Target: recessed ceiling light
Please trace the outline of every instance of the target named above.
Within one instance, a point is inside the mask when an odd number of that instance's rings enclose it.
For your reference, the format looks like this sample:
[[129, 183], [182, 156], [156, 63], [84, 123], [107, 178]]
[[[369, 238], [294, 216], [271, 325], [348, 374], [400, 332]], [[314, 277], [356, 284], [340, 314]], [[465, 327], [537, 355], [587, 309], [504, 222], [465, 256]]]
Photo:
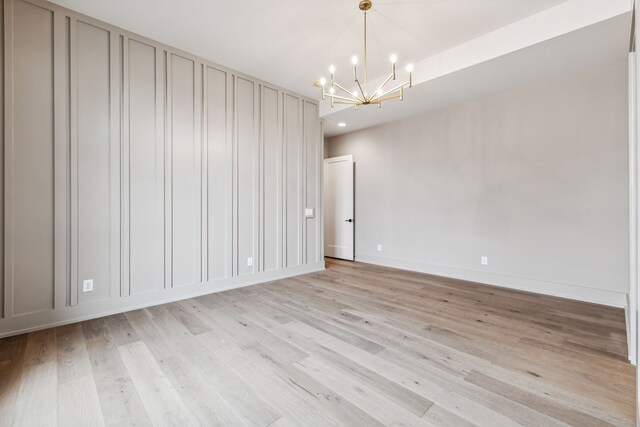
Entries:
[[338, 123], [338, 126], [341, 127], [345, 127], [346, 125], [346, 123], [342, 122]]

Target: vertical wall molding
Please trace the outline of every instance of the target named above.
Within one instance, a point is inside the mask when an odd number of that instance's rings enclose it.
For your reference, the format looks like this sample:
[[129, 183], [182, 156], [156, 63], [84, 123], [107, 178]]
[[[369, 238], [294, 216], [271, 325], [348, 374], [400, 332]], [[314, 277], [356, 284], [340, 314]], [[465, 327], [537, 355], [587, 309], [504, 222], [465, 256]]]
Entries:
[[225, 92], [227, 97], [226, 144], [225, 148], [227, 184], [225, 187], [227, 195], [227, 225], [226, 229], [227, 243], [227, 271], [224, 278], [233, 278], [236, 274], [235, 266], [237, 257], [235, 253], [236, 248], [235, 233], [235, 211], [236, 213], [235, 202], [236, 198], [235, 193], [235, 127], [236, 108], [235, 87], [235, 76], [231, 73], [227, 73], [227, 86]]
[[208, 92], [207, 77], [207, 68], [206, 64], [200, 64], [201, 98], [201, 106], [200, 123], [201, 135], [200, 139], [201, 149], [201, 232], [201, 275], [200, 282], [207, 282], [209, 275], [208, 270], [209, 265], [208, 248], [209, 244], [208, 221], [208, 130], [208, 104], [207, 96]]
[[262, 229], [260, 221], [261, 212], [260, 214], [261, 193], [260, 188], [262, 181], [262, 168], [261, 161], [262, 155], [261, 150], [260, 131], [262, 122], [261, 117], [262, 84], [253, 82], [253, 145], [252, 166], [254, 177], [252, 185], [254, 194], [253, 201], [253, 209], [252, 222], [253, 230], [252, 255], [254, 263], [251, 273], [259, 272], [263, 269], [261, 261], [262, 252], [260, 246], [260, 244], [263, 239]]
[[324, 161], [326, 153], [325, 152], [325, 132], [324, 134], [325, 123], [322, 118], [319, 123], [320, 129], [319, 141], [320, 147], [318, 147], [319, 154], [318, 181], [317, 185], [318, 193], [318, 205], [316, 215], [318, 222], [318, 232], [317, 241], [318, 260], [323, 259], [324, 243], [324, 223], [323, 219], [324, 209], [324, 197], [323, 193], [324, 175]]
[[4, 99], [3, 106], [4, 118], [3, 123], [4, 127], [3, 166], [3, 251], [3, 318], [10, 318], [13, 314], [12, 306], [13, 296], [13, 282], [11, 265], [13, 260], [11, 244], [13, 238], [12, 227], [12, 205], [11, 200], [12, 192], [11, 188], [13, 129], [13, 90], [13, 68], [12, 64], [13, 52], [13, 0], [3, 0], [3, 75], [3, 91]]
[[164, 57], [164, 68], [165, 72], [164, 87], [165, 100], [164, 101], [164, 135], [165, 157], [165, 195], [164, 199], [165, 203], [165, 289], [173, 288], [173, 256], [172, 251], [173, 241], [172, 237], [173, 233], [173, 220], [172, 209], [173, 203], [172, 178], [173, 174], [172, 159], [172, 116], [170, 107], [172, 100], [172, 89], [171, 85], [172, 79], [172, 74], [171, 55], [166, 49], [163, 53]]
[[70, 50], [69, 55], [69, 78], [70, 86], [69, 90], [70, 96], [69, 116], [70, 152], [70, 253], [70, 267], [69, 304], [73, 306], [78, 304], [78, 150], [77, 87], [77, 19], [74, 17], [70, 17], [69, 46]]
[[259, 129], [258, 134], [258, 188], [257, 192], [258, 200], [258, 238], [257, 242], [258, 252], [258, 271], [264, 271], [265, 255], [265, 249], [264, 245], [265, 239], [265, 220], [264, 216], [265, 202], [264, 192], [265, 172], [265, 132], [264, 128], [265, 124], [264, 85], [259, 85], [259, 108], [258, 125]]
[[302, 257], [301, 262], [306, 265], [307, 261], [307, 235], [306, 231], [307, 227], [307, 220], [304, 214], [304, 209], [306, 205], [307, 201], [307, 142], [306, 101], [301, 100], [301, 119], [302, 125], [300, 141], [301, 139], [301, 150], [300, 161], [302, 166], [300, 172], [301, 193], [300, 197], [301, 201], [301, 209], [303, 213], [301, 221], [301, 245]]
[[238, 91], [237, 76], [233, 75], [232, 80], [233, 103], [232, 107], [233, 111], [232, 116], [232, 141], [231, 148], [232, 154], [231, 159], [232, 181], [231, 179], [232, 209], [231, 215], [232, 221], [232, 241], [231, 245], [232, 271], [231, 273], [232, 277], [238, 276], [238, 262], [239, 258], [238, 251], [238, 192], [237, 188], [238, 184], [238, 142], [238, 123], [237, 119], [238, 113], [238, 107], [237, 103]]
[[298, 147], [298, 153], [295, 162], [298, 166], [297, 175], [297, 202], [296, 206], [298, 237], [297, 265], [305, 263], [305, 245], [306, 239], [304, 227], [305, 220], [304, 215], [305, 185], [304, 186], [305, 178], [304, 174], [306, 170], [305, 159], [305, 137], [304, 100], [298, 97], [298, 115], [299, 131], [296, 143]]
[[131, 241], [130, 230], [131, 221], [130, 202], [130, 170], [131, 166], [130, 161], [130, 139], [131, 135], [130, 122], [130, 91], [129, 80], [130, 76], [129, 53], [129, 47], [130, 39], [125, 36], [119, 36], [120, 56], [120, 71], [121, 81], [120, 102], [121, 112], [120, 116], [121, 124], [120, 130], [121, 146], [121, 217], [122, 221], [121, 232], [121, 263], [120, 296], [129, 296], [131, 293], [131, 286], [130, 281], [131, 277], [130, 266]]
[[277, 97], [281, 100], [282, 108], [282, 149], [280, 157], [282, 168], [282, 180], [280, 185], [280, 189], [282, 194], [281, 207], [282, 215], [281, 226], [282, 246], [280, 250], [281, 264], [280, 263], [281, 268], [285, 268], [288, 263], [288, 229], [287, 224], [288, 214], [287, 210], [288, 204], [288, 200], [287, 183], [288, 179], [287, 162], [287, 139], [288, 135], [287, 122], [288, 118], [287, 103], [287, 94], [283, 92]]
[[202, 283], [204, 279], [203, 270], [203, 252], [204, 244], [205, 240], [202, 227], [204, 218], [203, 215], [204, 203], [202, 187], [204, 186], [203, 176], [204, 178], [203, 162], [202, 127], [203, 123], [202, 108], [204, 99], [202, 86], [203, 78], [203, 65], [195, 60], [194, 65], [194, 151], [194, 165], [197, 165], [198, 169], [195, 175], [196, 179], [196, 186], [195, 195], [200, 203], [194, 210], [194, 224], [198, 227], [196, 232], [194, 253], [194, 274], [196, 279], [195, 284]]
[[234, 148], [235, 144], [235, 77], [231, 72], [226, 72], [226, 86], [225, 90], [226, 104], [226, 133], [225, 137], [226, 143], [225, 149], [226, 183], [225, 187], [226, 195], [226, 216], [225, 218], [227, 222], [225, 230], [226, 240], [226, 270], [224, 278], [232, 278], [235, 274], [235, 231], [234, 226], [235, 222], [234, 215], [235, 211], [234, 174], [235, 170], [234, 166], [235, 156]]
[[[318, 155], [316, 165], [317, 169], [316, 196], [316, 209], [315, 213], [316, 225], [316, 257], [318, 262], [323, 261], [324, 241], [324, 227], [323, 216], [324, 210], [323, 197], [324, 169], [323, 165], [324, 157], [324, 121], [319, 119], [318, 124], [317, 146], [316, 148]], [[315, 107], [317, 110], [319, 116], [319, 106], [315, 103]]]
[[69, 18], [59, 11], [54, 11], [54, 125], [55, 132], [54, 141], [54, 239], [55, 245], [54, 266], [55, 276], [54, 280], [55, 296], [54, 308], [58, 309], [67, 305], [68, 282], [68, 232], [67, 213], [69, 186], [68, 166], [69, 150], [68, 125], [69, 121], [68, 95], [69, 67]]
[[111, 205], [111, 239], [110, 243], [111, 265], [111, 272], [110, 277], [111, 283], [110, 298], [120, 294], [121, 266], [121, 250], [122, 246], [121, 235], [121, 169], [121, 100], [122, 96], [121, 87], [121, 61], [119, 35], [114, 31], [109, 31], [110, 67], [109, 81], [110, 97], [110, 146], [111, 158], [110, 165], [111, 191], [110, 195]]
[[276, 268], [280, 269], [284, 268], [284, 247], [285, 243], [284, 236], [284, 205], [283, 201], [285, 197], [284, 186], [285, 167], [284, 158], [284, 100], [280, 92], [277, 92], [278, 113], [277, 134], [278, 147], [276, 155], [278, 170], [278, 177], [276, 185], [279, 196], [277, 206], [278, 204], [278, 231], [277, 235], [278, 240], [277, 263]]
[[[304, 206], [316, 208], [316, 224], [320, 224], [319, 175], [308, 162], [321, 161], [321, 138], [308, 135], [320, 126], [316, 101], [42, 0], [0, 0], [2, 83], [0, 87], [0, 129], [5, 139], [0, 154], [0, 240], [0, 337], [21, 330], [105, 314], [165, 301], [321, 269], [320, 259], [311, 259], [308, 246], [320, 241], [320, 228], [304, 220]], [[24, 178], [32, 164], [41, 171], [35, 186]], [[30, 272], [25, 261], [30, 253], [43, 262]], [[51, 103], [41, 101], [31, 91], [51, 90]], [[83, 292], [82, 281], [94, 278], [94, 291]], [[34, 36], [39, 47], [36, 54], [25, 48]], [[36, 246], [28, 222], [33, 221], [40, 240]], [[32, 209], [29, 200], [37, 200], [45, 209]], [[39, 280], [37, 286], [29, 287], [31, 273]], [[50, 232], [51, 246], [40, 245]], [[13, 16], [17, 5], [20, 9], [19, 23]], [[247, 266], [247, 257], [253, 258], [253, 266]]]
[[156, 207], [161, 213], [162, 227], [164, 232], [162, 242], [161, 254], [162, 258], [160, 275], [164, 278], [162, 283], [157, 284], [159, 289], [165, 289], [168, 283], [167, 278], [169, 266], [166, 257], [167, 248], [170, 242], [167, 241], [166, 224], [170, 222], [167, 215], [166, 201], [168, 197], [166, 189], [166, 180], [169, 175], [167, 150], [166, 117], [167, 80], [166, 51], [159, 46], [154, 46], [156, 75], [155, 82], [155, 140], [157, 153], [162, 155], [158, 155], [156, 159], [155, 166], [158, 171], [162, 171], [162, 175], [158, 178], [157, 188], [158, 194], [162, 196]]

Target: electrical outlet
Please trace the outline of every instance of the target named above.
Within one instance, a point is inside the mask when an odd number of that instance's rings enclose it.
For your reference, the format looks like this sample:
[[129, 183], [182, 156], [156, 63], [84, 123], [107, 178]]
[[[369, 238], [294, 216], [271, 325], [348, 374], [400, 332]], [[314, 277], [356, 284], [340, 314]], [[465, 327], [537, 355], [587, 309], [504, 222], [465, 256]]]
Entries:
[[94, 290], [93, 283], [93, 279], [86, 279], [88, 280], [83, 280], [83, 292], [91, 292]]
[[247, 260], [247, 266], [252, 266], [253, 264], [253, 259], [252, 257], [248, 257]]
[[383, 245], [379, 244], [377, 246], [377, 251], [380, 252], [382, 251], [382, 246]]
[[486, 256], [482, 256], [481, 259], [481, 264], [484, 265], [488, 265], [488, 257]]

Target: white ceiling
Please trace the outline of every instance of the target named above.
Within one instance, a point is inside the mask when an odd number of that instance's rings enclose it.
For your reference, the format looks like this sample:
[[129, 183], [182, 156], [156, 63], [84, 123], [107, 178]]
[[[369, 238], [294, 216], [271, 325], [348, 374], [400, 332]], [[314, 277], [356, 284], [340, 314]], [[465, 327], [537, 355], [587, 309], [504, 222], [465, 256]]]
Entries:
[[[358, 0], [241, 0], [52, 0], [61, 5], [242, 72], [308, 96], [317, 98], [318, 90], [311, 84], [327, 71], [328, 64], [334, 63], [338, 69], [337, 77], [348, 80], [350, 59], [353, 54], [362, 54], [362, 14], [357, 8]], [[374, 5], [369, 17], [369, 48], [370, 76], [376, 76], [386, 72], [389, 54], [396, 53], [402, 63], [415, 62], [567, 1], [565, 0], [373, 0]]]

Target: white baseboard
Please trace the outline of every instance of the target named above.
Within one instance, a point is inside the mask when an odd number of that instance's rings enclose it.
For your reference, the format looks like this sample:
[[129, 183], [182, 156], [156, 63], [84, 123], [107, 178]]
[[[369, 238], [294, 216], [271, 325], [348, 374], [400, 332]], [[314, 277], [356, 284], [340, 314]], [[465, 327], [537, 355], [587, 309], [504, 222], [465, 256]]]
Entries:
[[631, 310], [631, 300], [629, 295], [627, 295], [625, 310], [625, 315], [626, 329], [628, 352], [628, 357], [629, 361], [632, 365], [637, 366], [637, 338], [636, 333], [637, 325], [632, 324], [637, 321], [636, 320]]
[[176, 301], [277, 280], [324, 270], [325, 266], [324, 261], [316, 263], [284, 268], [277, 270], [223, 279], [210, 282], [175, 288], [166, 289], [155, 292], [121, 297], [98, 301], [57, 309], [0, 319], [0, 338], [12, 336], [111, 315]]
[[622, 308], [627, 306], [627, 294], [625, 293], [585, 287], [564, 283], [545, 281], [512, 276], [502, 274], [436, 265], [422, 262], [363, 254], [356, 254], [356, 261], [395, 268], [464, 280], [485, 284], [546, 295]]
[[628, 351], [628, 359], [631, 364], [635, 366], [635, 357], [634, 352], [632, 348], [631, 323], [630, 312], [629, 298], [627, 294], [626, 306], [625, 304], [624, 310], [625, 314], [626, 336]]

